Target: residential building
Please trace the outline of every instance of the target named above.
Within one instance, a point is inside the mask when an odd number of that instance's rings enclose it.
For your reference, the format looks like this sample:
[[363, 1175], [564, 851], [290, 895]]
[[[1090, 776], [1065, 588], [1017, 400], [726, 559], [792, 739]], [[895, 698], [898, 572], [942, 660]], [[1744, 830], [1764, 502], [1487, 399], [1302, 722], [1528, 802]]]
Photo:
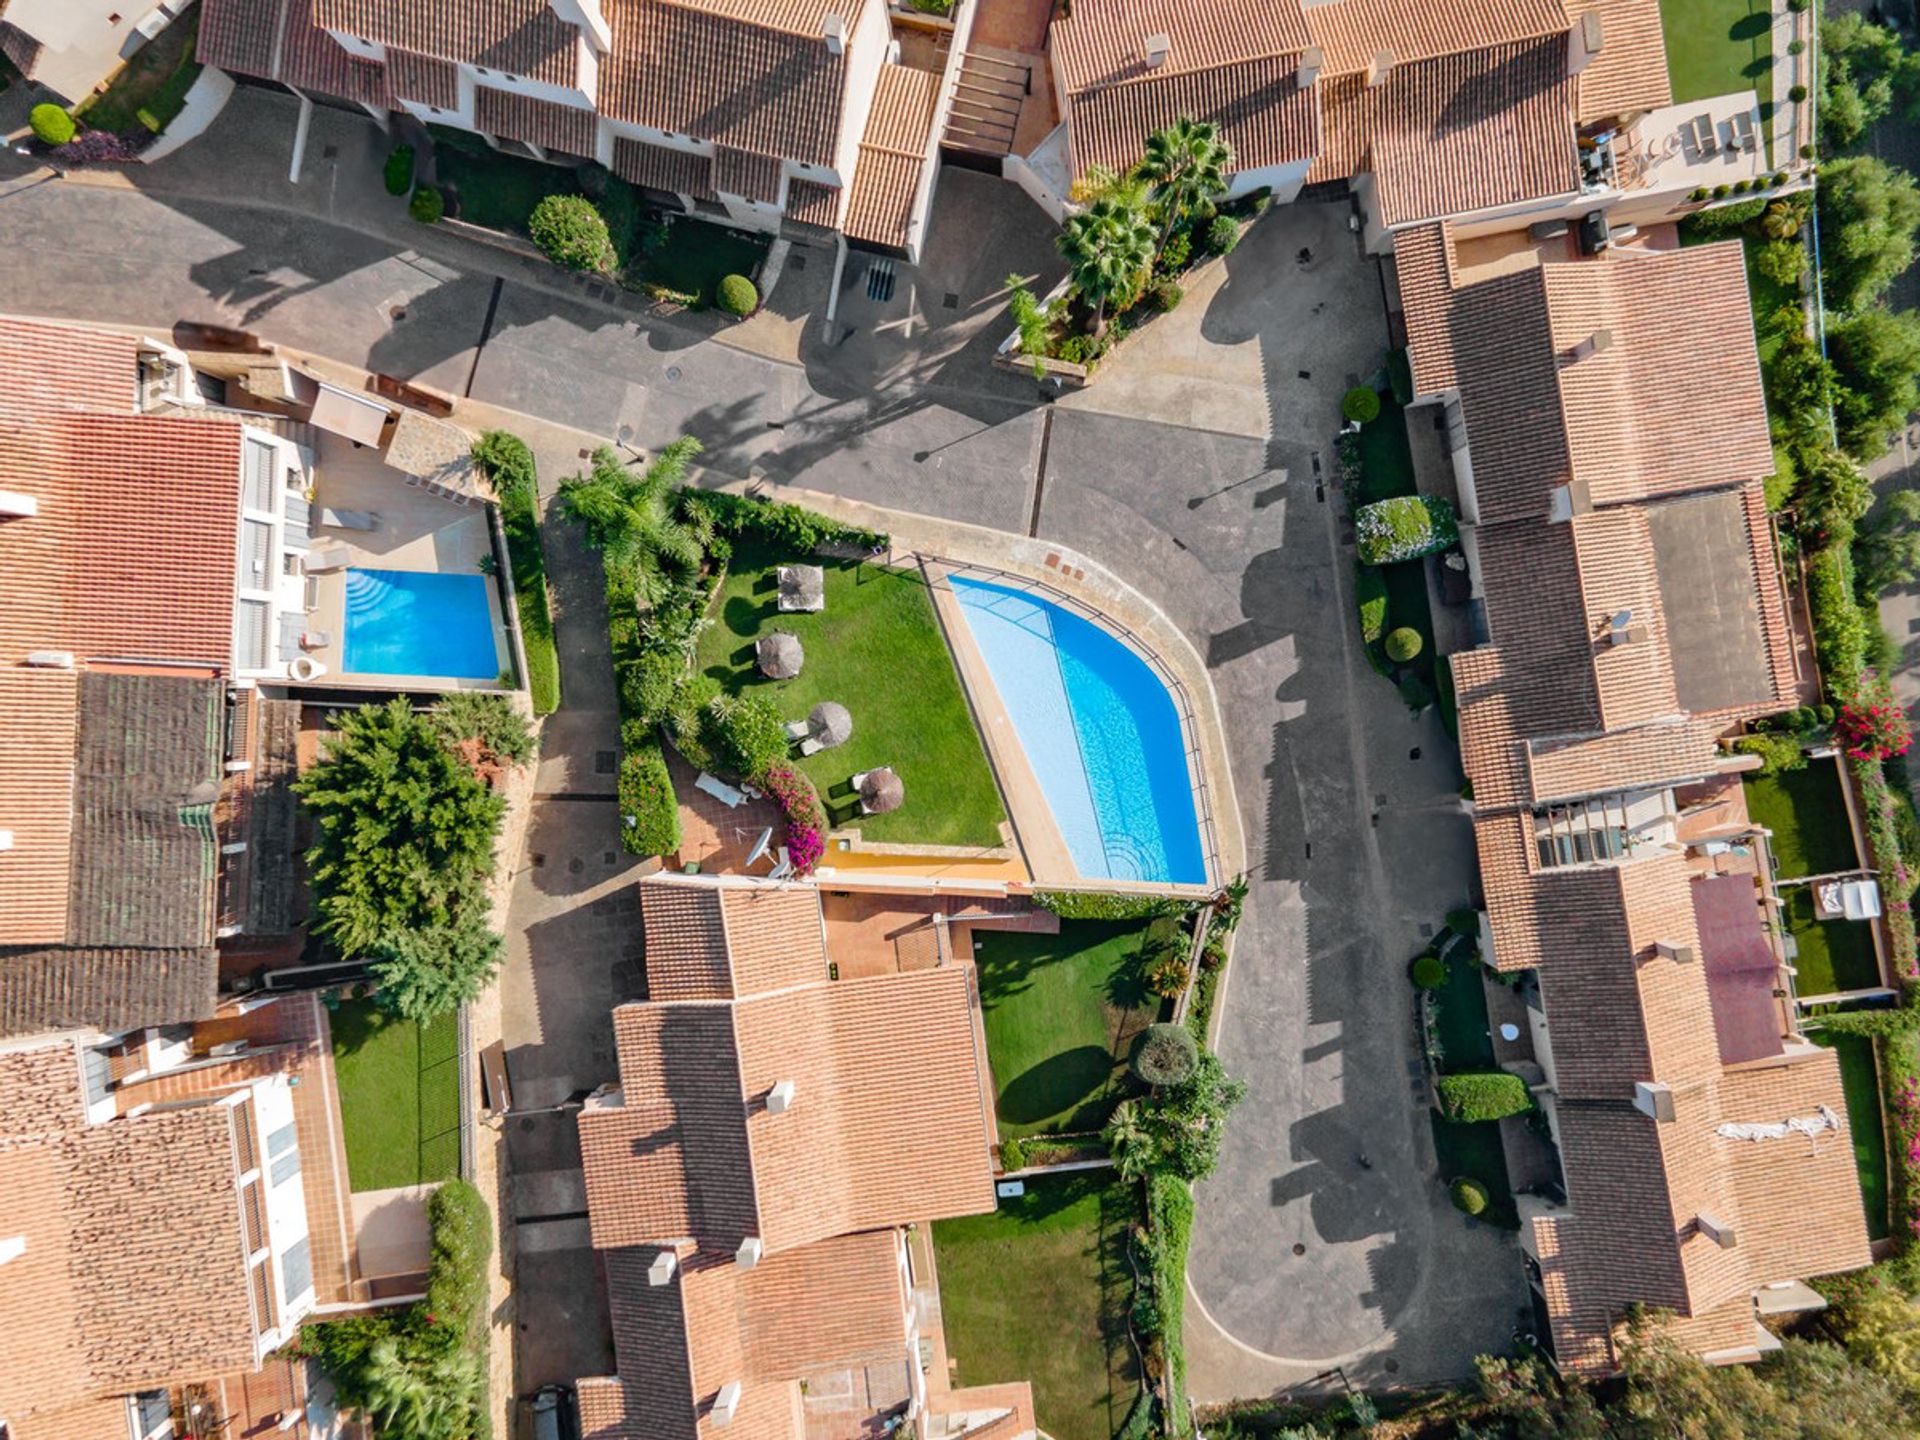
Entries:
[[1396, 256], [1416, 391], [1440, 410], [1452, 466], [1422, 482], [1457, 503], [1472, 578], [1474, 643], [1450, 656], [1486, 906], [1488, 961], [1517, 985], [1525, 1017], [1495, 1051], [1531, 1083], [1554, 1137], [1551, 1170], [1521, 1201], [1522, 1241], [1544, 1340], [1564, 1370], [1605, 1371], [1617, 1363], [1617, 1330], [1635, 1305], [1670, 1309], [1680, 1341], [1713, 1361], [1749, 1360], [1778, 1345], [1759, 1318], [1820, 1306], [1805, 1279], [1867, 1264], [1868, 1239], [1837, 1059], [1802, 1033], [1763, 832], [1747, 820], [1739, 773], [1755, 762], [1721, 752], [1716, 741], [1744, 720], [1801, 704], [1812, 678], [1790, 618], [1762, 481], [1774, 468], [1740, 245], [1633, 246], [1581, 261], [1564, 238], [1528, 246], [1460, 241], [1449, 226], [1430, 226], [1401, 236]]
[[114, 76], [127, 61], [190, 7], [190, 0], [164, 0], [154, 7], [124, 6], [112, 0], [10, 0], [0, 21], [0, 49], [25, 78], [69, 105], [80, 102]]
[[818, 889], [738, 879], [659, 877], [640, 884], [648, 1000], [613, 1011], [621, 1081], [593, 1095], [579, 1118], [592, 1239], [604, 1262], [618, 1374], [578, 1385], [584, 1435], [658, 1440], [711, 1435], [851, 1440], [901, 1416], [928, 1434], [1027, 1436], [1035, 1430], [1026, 1384], [955, 1391], [926, 1365], [930, 1275], [926, 1221], [993, 1209], [992, 1112], [970, 968], [957, 964], [834, 980]]
[[81, 1030], [0, 1042], [0, 1310], [16, 1322], [0, 1328], [0, 1427], [13, 1440], [153, 1440], [224, 1433], [235, 1416], [244, 1430], [304, 1434], [305, 1381], [288, 1362], [273, 1358], [318, 1305], [347, 1298], [344, 1172], [324, 1077], [323, 1022], [316, 996], [298, 995], [233, 1004], [204, 1025], [135, 1029], [116, 1035]]
[[816, 235], [833, 230], [872, 247], [917, 256], [936, 180], [936, 121], [950, 94], [969, 16], [964, 8], [958, 25], [893, 14], [882, 0], [488, 0], [456, 0], [431, 12], [396, 0], [206, 0], [199, 58], [235, 75], [278, 83], [308, 98], [346, 100], [385, 123], [390, 111], [476, 133], [506, 152], [562, 163], [594, 160], [662, 204], [748, 230]]

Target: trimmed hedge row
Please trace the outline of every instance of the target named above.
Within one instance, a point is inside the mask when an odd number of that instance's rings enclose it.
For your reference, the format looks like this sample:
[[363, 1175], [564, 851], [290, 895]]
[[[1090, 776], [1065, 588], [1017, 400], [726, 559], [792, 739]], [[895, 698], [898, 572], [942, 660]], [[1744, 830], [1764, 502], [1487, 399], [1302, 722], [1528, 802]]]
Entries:
[[618, 778], [618, 802], [623, 818], [623, 844], [628, 853], [652, 856], [678, 851], [681, 839], [678, 805], [665, 755], [659, 742], [649, 735], [625, 745]]
[[1460, 1073], [1440, 1076], [1435, 1083], [1441, 1111], [1448, 1119], [1468, 1123], [1496, 1120], [1512, 1115], [1525, 1113], [1533, 1108], [1533, 1099], [1525, 1083], [1519, 1076], [1506, 1071]]
[[1355, 512], [1354, 521], [1359, 557], [1363, 564], [1375, 566], [1407, 561], [1443, 551], [1458, 542], [1458, 524], [1452, 504], [1441, 496], [1401, 495], [1364, 505]]
[[531, 450], [516, 436], [506, 431], [488, 431], [473, 444], [473, 460], [491, 480], [499, 496], [503, 529], [506, 537], [528, 671], [527, 680], [535, 714], [542, 717], [557, 710], [561, 697], [559, 664], [537, 509], [537, 476]]
[[1037, 891], [1030, 896], [1034, 904], [1064, 919], [1079, 920], [1136, 920], [1178, 916], [1190, 909], [1187, 902], [1172, 898], [1119, 894], [1106, 892]]

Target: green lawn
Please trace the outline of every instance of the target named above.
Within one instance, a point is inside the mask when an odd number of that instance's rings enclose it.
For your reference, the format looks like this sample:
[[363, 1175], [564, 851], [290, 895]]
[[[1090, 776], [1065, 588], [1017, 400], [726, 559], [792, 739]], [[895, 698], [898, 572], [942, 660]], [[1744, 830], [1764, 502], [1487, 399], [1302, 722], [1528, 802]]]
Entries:
[[[696, 664], [730, 691], [756, 689], [770, 698], [788, 721], [803, 719], [815, 704], [830, 699], [848, 707], [854, 731], [848, 742], [798, 761], [822, 794], [834, 823], [857, 826], [868, 841], [982, 847], [1000, 845], [1004, 807], [920, 572], [898, 571], [868, 563], [826, 560], [742, 540], [716, 598], [717, 618], [701, 635]], [[776, 608], [776, 565], [802, 561], [825, 566], [826, 605], [821, 613], [782, 613]], [[754, 669], [753, 641], [772, 630], [787, 630], [802, 641], [806, 662], [793, 681], [768, 681]], [[889, 815], [861, 816], [849, 782], [852, 774], [890, 765], [904, 783], [905, 803]]]
[[357, 1192], [436, 1182], [457, 1176], [459, 1169], [459, 1127], [457, 1021], [452, 1014], [423, 1028], [390, 1015], [368, 999], [343, 1001], [331, 1017], [333, 1047], [351, 1189]]
[[1764, 122], [1773, 110], [1771, 11], [1767, 0], [1660, 0], [1674, 104], [1681, 104], [1750, 89], [1757, 91]]
[[458, 200], [448, 208], [460, 220], [483, 227], [525, 235], [531, 213], [541, 200], [552, 194], [578, 194], [580, 188], [575, 170], [491, 150], [481, 142], [478, 150], [449, 138], [445, 127], [432, 127], [437, 181], [443, 189], [450, 189]]
[[1441, 1046], [1446, 1071], [1482, 1071], [1497, 1068], [1480, 964], [1460, 958], [1447, 964], [1447, 979], [1435, 993], [1435, 1032]]
[[704, 304], [713, 304], [719, 281], [729, 273], [753, 277], [766, 253], [769, 243], [768, 237], [751, 235], [682, 215], [671, 220], [665, 245], [642, 260], [641, 271], [645, 279], [680, 292], [697, 295]]
[[1464, 1177], [1479, 1180], [1489, 1191], [1489, 1206], [1480, 1217], [1481, 1221], [1511, 1229], [1518, 1229], [1518, 1215], [1510, 1189], [1498, 1121], [1488, 1121], [1469, 1124], [1446, 1120], [1437, 1109], [1429, 1112], [1442, 1185], [1450, 1185], [1453, 1180]]
[[1127, 1227], [1142, 1218], [1138, 1190], [1105, 1171], [1029, 1181], [1024, 1196], [1003, 1200], [993, 1214], [937, 1221], [932, 1227], [946, 1340], [962, 1386], [1027, 1379], [1032, 1383], [1039, 1426], [1058, 1440], [1109, 1440], [1124, 1422], [1138, 1389], [1124, 1323], [1130, 1277], [1123, 1247]]
[[199, 15], [197, 7], [161, 32], [130, 59], [105, 91], [79, 111], [86, 123], [94, 128], [118, 134], [147, 130], [159, 132], [180, 112], [187, 92], [198, 77], [202, 67], [194, 58]]
[[1851, 1135], [1871, 1239], [1878, 1240], [1888, 1236], [1888, 1166], [1878, 1077], [1872, 1039], [1865, 1036], [1843, 1035], [1824, 1036], [1818, 1030], [1812, 1032], [1817, 1042], [1834, 1050], [1838, 1055]]
[[1783, 891], [1786, 928], [1797, 944], [1795, 991], [1801, 998], [1882, 986], [1874, 945], [1869, 923], [1842, 919], [1816, 920], [1811, 887], [1799, 884]]
[[1770, 842], [1782, 879], [1850, 871], [1860, 864], [1834, 758], [1810, 759], [1803, 769], [1745, 780], [1747, 811], [1754, 822], [1773, 832]]
[[1380, 416], [1362, 427], [1358, 435], [1361, 473], [1359, 492], [1352, 501], [1355, 506], [1391, 497], [1417, 494], [1410, 442], [1405, 423], [1403, 407], [1389, 395], [1383, 395]]
[[1157, 1018], [1161, 1003], [1142, 983], [1143, 952], [1178, 939], [1178, 922], [1164, 920], [1142, 925], [1137, 922], [1063, 921], [1059, 935], [977, 929], [975, 954], [990, 1063], [997, 1087], [996, 1106], [1002, 1136], [1024, 1136], [1043, 1131], [1082, 1131], [1102, 1128], [1111, 1107], [1130, 1084], [1125, 1062], [1133, 1037]]

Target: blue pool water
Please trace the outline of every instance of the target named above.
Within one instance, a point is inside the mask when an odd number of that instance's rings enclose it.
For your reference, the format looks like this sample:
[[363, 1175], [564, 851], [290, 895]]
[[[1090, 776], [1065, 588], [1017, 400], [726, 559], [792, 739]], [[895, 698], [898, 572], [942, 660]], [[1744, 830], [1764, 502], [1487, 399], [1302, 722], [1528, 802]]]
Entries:
[[478, 575], [362, 569], [348, 569], [345, 584], [345, 670], [350, 673], [493, 679], [500, 673], [487, 597], [488, 578]]
[[1031, 593], [955, 575], [954, 592], [1078, 871], [1087, 878], [1206, 884], [1207, 878], [1178, 712], [1165, 686], [1145, 661], [1103, 628]]

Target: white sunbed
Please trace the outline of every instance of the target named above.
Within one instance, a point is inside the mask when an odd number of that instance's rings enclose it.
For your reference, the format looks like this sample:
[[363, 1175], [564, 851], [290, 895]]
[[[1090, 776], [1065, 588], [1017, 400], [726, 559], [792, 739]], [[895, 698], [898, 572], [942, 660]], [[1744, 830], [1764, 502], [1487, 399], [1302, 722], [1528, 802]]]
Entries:
[[747, 797], [743, 791], [724, 782], [707, 772], [702, 772], [695, 782], [696, 788], [714, 797], [730, 808], [735, 808], [744, 803]]
[[804, 739], [808, 735], [810, 728], [809, 722], [804, 718], [787, 724], [784, 728], [784, 733], [789, 739], [796, 740]]
[[317, 547], [309, 551], [304, 562], [304, 572], [316, 573], [345, 568], [351, 563], [351, 552], [347, 546], [337, 544]]

